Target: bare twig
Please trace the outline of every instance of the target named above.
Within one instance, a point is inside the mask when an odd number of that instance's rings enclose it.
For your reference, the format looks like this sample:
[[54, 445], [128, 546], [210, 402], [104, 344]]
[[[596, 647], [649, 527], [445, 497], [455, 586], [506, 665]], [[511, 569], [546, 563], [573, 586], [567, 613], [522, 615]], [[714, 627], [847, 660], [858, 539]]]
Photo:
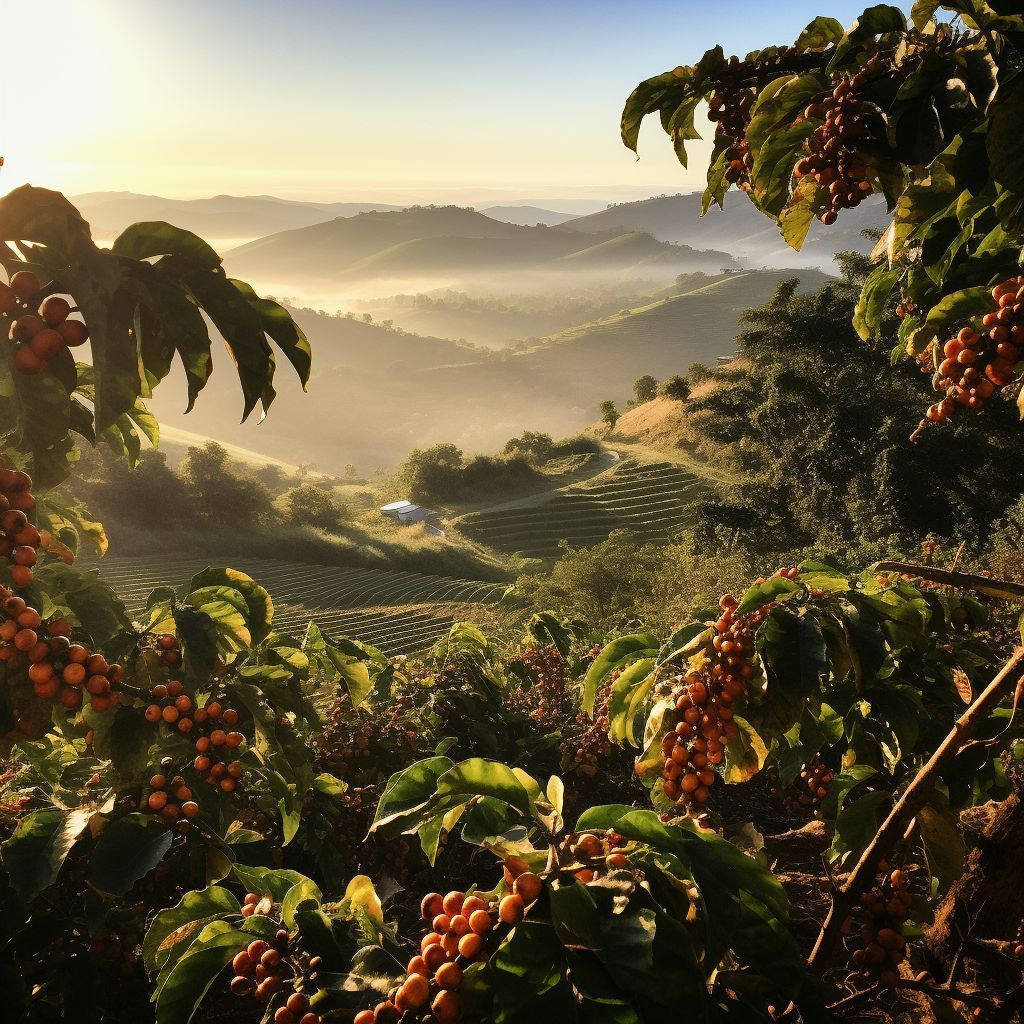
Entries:
[[929, 997], [939, 998], [961, 1002], [966, 1005], [985, 1008], [992, 1008], [995, 1004], [991, 998], [977, 993], [966, 992], [951, 986], [949, 987], [939, 986], [929, 982], [901, 979], [897, 984], [897, 988], [901, 990], [917, 991]]
[[929, 798], [943, 768], [973, 734], [981, 723], [1002, 699], [1024, 666], [1024, 649], [1018, 648], [992, 681], [958, 720], [928, 761], [900, 797], [843, 885], [834, 892], [831, 907], [808, 961], [808, 966], [820, 968], [831, 957], [843, 924], [859, 894], [874, 881], [880, 863], [904, 834], [912, 821]]
[[880, 990], [880, 986], [876, 984], [866, 989], [860, 990], [835, 1003], [829, 1005], [828, 1009], [834, 1013], [840, 1013], [853, 1008], [870, 999], [876, 997]]

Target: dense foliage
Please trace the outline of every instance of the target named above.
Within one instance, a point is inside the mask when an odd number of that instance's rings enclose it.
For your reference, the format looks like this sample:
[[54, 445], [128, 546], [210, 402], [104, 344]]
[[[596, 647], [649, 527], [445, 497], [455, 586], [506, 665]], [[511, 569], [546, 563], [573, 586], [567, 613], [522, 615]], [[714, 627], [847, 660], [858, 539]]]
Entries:
[[1024, 462], [1017, 448], [1002, 442], [1018, 417], [1014, 407], [996, 402], [983, 419], [963, 418], [944, 432], [926, 432], [915, 446], [905, 440], [916, 426], [927, 393], [924, 381], [910, 366], [891, 367], [883, 347], [862, 342], [848, 322], [858, 295], [855, 282], [831, 284], [810, 295], [797, 294], [793, 284], [783, 286], [769, 304], [744, 314], [745, 326], [737, 340], [740, 360], [712, 372], [711, 383], [686, 404], [691, 453], [732, 470], [739, 483], [702, 507], [697, 535], [704, 551], [738, 543], [748, 550], [765, 553], [816, 546], [818, 550], [846, 551], [853, 557], [875, 557], [888, 550], [907, 550], [928, 533], [977, 544], [986, 541], [994, 524], [1024, 489]]

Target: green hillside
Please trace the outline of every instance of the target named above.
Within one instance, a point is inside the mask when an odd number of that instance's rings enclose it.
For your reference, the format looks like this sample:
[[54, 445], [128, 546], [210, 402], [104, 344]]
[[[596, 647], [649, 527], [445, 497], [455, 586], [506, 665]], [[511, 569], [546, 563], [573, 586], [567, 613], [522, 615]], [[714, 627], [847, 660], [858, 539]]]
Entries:
[[749, 271], [720, 276], [711, 283], [557, 333], [521, 358], [538, 373], [571, 381], [572, 394], [587, 394], [595, 403], [608, 396], [620, 401], [628, 397], [631, 382], [642, 373], [649, 373], [660, 379], [685, 371], [692, 362], [713, 363], [720, 357], [732, 355], [740, 317], [745, 310], [769, 300], [781, 281], [798, 276], [801, 291], [815, 290], [827, 277], [816, 270], [782, 271]]
[[625, 528], [644, 540], [667, 541], [675, 530], [688, 524], [688, 505], [707, 491], [707, 487], [698, 476], [670, 462], [639, 462], [631, 457], [590, 483], [564, 488], [548, 500], [526, 507], [515, 507], [470, 513], [455, 522], [463, 533], [498, 550], [534, 557], [550, 557], [557, 553], [560, 541], [564, 539], [576, 546], [586, 546], [603, 540], [614, 530]]
[[[448, 630], [456, 617], [472, 617], [474, 608], [498, 603], [505, 589], [499, 585], [410, 573], [317, 566], [264, 559], [234, 558], [230, 565], [247, 573], [269, 589], [275, 602], [275, 629], [286, 632], [300, 633], [311, 619], [331, 635], [342, 635], [373, 644], [392, 656], [426, 648]], [[157, 586], [166, 585], [182, 588], [211, 561], [182, 556], [167, 558], [107, 558], [102, 562], [103, 576], [134, 613], [142, 613], [148, 594]]]

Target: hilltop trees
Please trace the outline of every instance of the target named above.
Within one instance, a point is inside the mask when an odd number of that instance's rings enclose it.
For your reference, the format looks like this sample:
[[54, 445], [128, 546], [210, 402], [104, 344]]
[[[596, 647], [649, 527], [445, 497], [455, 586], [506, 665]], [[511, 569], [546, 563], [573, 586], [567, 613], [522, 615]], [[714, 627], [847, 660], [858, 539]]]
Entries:
[[651, 374], [645, 374], [638, 378], [633, 385], [634, 399], [635, 404], [641, 404], [651, 401], [656, 397], [658, 384], [657, 381]]
[[691, 386], [686, 377], [677, 374], [669, 378], [663, 382], [659, 390], [661, 395], [672, 400], [682, 402], [687, 400], [691, 394]]

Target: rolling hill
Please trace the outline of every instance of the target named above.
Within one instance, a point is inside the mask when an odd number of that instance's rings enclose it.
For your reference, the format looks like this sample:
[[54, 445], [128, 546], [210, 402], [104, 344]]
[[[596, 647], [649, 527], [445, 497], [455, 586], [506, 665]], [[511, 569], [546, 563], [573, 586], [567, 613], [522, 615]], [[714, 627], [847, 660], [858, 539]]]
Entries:
[[[525, 429], [542, 430], [557, 436], [569, 435], [592, 423], [599, 402], [608, 397], [624, 403], [635, 377], [648, 372], [662, 378], [731, 353], [741, 311], [767, 300], [790, 271], [748, 272], [719, 276], [710, 284], [558, 334], [523, 353], [498, 353], [465, 347], [449, 340], [413, 335], [356, 320], [298, 310], [294, 313], [311, 340], [314, 349], [313, 376], [306, 396], [285, 368], [278, 376], [278, 398], [270, 413], [271, 427], [238, 422], [241, 401], [233, 373], [224, 359], [217, 359], [212, 380], [189, 416], [182, 413], [185, 389], [178, 369], [158, 391], [152, 405], [161, 422], [290, 462], [314, 463], [321, 471], [340, 472], [350, 462], [363, 474], [398, 463], [413, 448], [451, 441], [469, 452], [492, 451]], [[823, 278], [815, 271], [800, 273], [805, 288], [816, 287]]]
[[494, 206], [481, 209], [480, 212], [493, 219], [508, 223], [522, 225], [535, 225], [539, 224], [550, 226], [560, 224], [575, 218], [576, 214], [558, 212], [533, 206]]
[[234, 244], [283, 230], [308, 226], [341, 216], [350, 216], [369, 211], [400, 210], [399, 206], [370, 203], [317, 203], [284, 200], [270, 196], [245, 197], [222, 195], [204, 199], [182, 200], [125, 192], [96, 192], [75, 196], [71, 199], [89, 222], [96, 237], [111, 239], [132, 223], [139, 221], [163, 220], [199, 234], [212, 243], [222, 240], [233, 240]]
[[248, 280], [303, 283], [311, 281], [349, 282], [382, 278], [428, 278], [454, 273], [461, 276], [488, 277], [508, 269], [580, 272], [599, 270], [625, 271], [657, 266], [663, 278], [688, 270], [735, 265], [730, 255], [721, 251], [696, 251], [689, 247], [665, 243], [642, 231], [574, 232], [565, 227], [525, 226], [498, 221], [469, 208], [451, 207], [414, 207], [401, 211], [380, 213], [370, 212], [269, 235], [229, 251], [224, 259], [231, 272]]
[[[392, 656], [425, 649], [447, 632], [455, 618], [472, 618], [482, 607], [498, 603], [504, 592], [504, 586], [414, 573], [308, 565], [268, 559], [232, 558], [231, 566], [247, 573], [271, 591], [275, 604], [274, 629], [300, 636], [311, 619], [332, 637], [345, 636], [370, 643]], [[150, 591], [165, 584], [186, 589], [191, 578], [210, 564], [210, 560], [185, 555], [171, 558], [105, 558], [102, 563], [103, 577], [133, 613], [142, 614]]]
[[530, 505], [471, 513], [455, 521], [462, 532], [482, 543], [502, 551], [518, 553], [528, 557], [550, 557], [557, 554], [560, 542], [565, 539], [574, 546], [589, 546], [606, 538], [615, 529], [625, 529], [644, 540], [667, 541], [675, 530], [687, 524], [689, 505], [707, 491], [707, 486], [701, 479], [679, 466], [668, 462], [641, 462], [630, 457], [592, 481], [564, 488], [547, 500]]
[[854, 210], [845, 211], [834, 226], [827, 227], [815, 222], [800, 253], [792, 251], [782, 239], [777, 226], [757, 211], [745, 197], [731, 191], [727, 195], [724, 211], [714, 206], [704, 218], [700, 217], [701, 194], [693, 193], [657, 197], [637, 202], [618, 204], [599, 212], [565, 222], [561, 229], [599, 234], [630, 231], [646, 232], [662, 242], [684, 244], [697, 248], [713, 247], [726, 250], [753, 266], [784, 267], [814, 267], [828, 271], [832, 268], [835, 252], [846, 249], [865, 251], [871, 246], [859, 233], [865, 229], [884, 230], [888, 222], [884, 204], [879, 198], [869, 200]]

